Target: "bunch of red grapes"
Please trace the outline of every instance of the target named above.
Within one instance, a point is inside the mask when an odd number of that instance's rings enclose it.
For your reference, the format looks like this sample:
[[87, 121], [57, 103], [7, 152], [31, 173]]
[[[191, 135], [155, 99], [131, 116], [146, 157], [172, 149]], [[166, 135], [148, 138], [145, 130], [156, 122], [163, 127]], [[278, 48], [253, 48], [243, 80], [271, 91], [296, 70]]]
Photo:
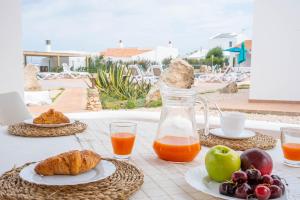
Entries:
[[220, 183], [219, 192], [224, 195], [244, 199], [252, 198], [253, 197], [259, 200], [265, 200], [279, 198], [284, 194], [285, 190], [285, 186], [282, 181], [283, 179], [276, 175], [267, 175], [269, 174], [262, 175], [260, 171], [254, 168], [252, 169], [248, 169], [245, 171], [237, 171], [232, 174], [231, 181], [225, 182], [221, 184]]

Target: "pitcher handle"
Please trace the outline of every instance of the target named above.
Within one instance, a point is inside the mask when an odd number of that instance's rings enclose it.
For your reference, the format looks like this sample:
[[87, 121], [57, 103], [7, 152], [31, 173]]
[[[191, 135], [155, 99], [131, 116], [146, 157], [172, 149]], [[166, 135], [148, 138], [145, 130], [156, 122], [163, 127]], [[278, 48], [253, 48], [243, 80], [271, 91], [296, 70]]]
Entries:
[[208, 100], [206, 98], [198, 96], [197, 99], [196, 103], [201, 103], [203, 105], [204, 109], [204, 134], [207, 135], [209, 134], [209, 121], [208, 117], [209, 111]]

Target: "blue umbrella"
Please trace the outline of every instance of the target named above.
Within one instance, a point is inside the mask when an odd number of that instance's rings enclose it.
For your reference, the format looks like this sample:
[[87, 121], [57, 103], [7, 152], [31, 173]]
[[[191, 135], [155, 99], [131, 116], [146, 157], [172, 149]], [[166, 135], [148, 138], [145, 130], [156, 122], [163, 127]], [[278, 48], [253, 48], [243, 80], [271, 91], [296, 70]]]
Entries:
[[242, 41], [241, 48], [237, 47], [233, 47], [225, 50], [224, 51], [234, 52], [235, 53], [239, 53], [238, 60], [238, 62], [239, 64], [245, 61], [246, 61], [246, 55], [247, 51], [245, 47], [245, 43], [243, 42]]
[[245, 47], [245, 43], [243, 42], [242, 41], [241, 48], [238, 58], [238, 62], [239, 64], [245, 61], [246, 61], [246, 55], [247, 51]]
[[223, 51], [235, 52], [239, 53], [240, 52], [240, 48], [236, 47], [231, 47], [233, 48], [230, 48]]

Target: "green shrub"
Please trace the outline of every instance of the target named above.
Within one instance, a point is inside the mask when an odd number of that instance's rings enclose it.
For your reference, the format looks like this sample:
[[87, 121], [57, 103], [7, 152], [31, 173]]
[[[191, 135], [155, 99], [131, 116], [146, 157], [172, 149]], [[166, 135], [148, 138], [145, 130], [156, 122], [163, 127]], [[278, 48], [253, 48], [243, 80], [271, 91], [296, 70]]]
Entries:
[[120, 100], [136, 99], [145, 97], [149, 91], [151, 86], [150, 83], [146, 83], [145, 81], [135, 82], [134, 83], [134, 78], [131, 73], [126, 67], [113, 65], [108, 69], [107, 70], [106, 66], [102, 66], [98, 71], [96, 81], [96, 86], [99, 90], [101, 94], [102, 93], [117, 99]]
[[55, 67], [51, 67], [49, 68], [49, 72], [53, 72], [58, 73], [63, 72], [63, 67], [61, 66], [57, 66]]
[[148, 107], [158, 107], [162, 106], [162, 100], [160, 99], [161, 100], [151, 101], [145, 106]]
[[135, 104], [137, 104], [136, 100], [132, 99], [131, 99], [127, 101], [126, 108], [128, 109], [132, 109], [137, 107], [137, 105]]

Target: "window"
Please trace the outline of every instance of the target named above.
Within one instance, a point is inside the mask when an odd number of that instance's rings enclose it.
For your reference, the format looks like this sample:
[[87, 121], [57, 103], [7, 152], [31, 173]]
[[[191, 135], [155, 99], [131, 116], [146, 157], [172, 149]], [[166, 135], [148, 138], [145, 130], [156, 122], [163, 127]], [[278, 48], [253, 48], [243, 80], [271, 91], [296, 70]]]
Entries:
[[232, 41], [229, 41], [229, 47], [232, 47]]

